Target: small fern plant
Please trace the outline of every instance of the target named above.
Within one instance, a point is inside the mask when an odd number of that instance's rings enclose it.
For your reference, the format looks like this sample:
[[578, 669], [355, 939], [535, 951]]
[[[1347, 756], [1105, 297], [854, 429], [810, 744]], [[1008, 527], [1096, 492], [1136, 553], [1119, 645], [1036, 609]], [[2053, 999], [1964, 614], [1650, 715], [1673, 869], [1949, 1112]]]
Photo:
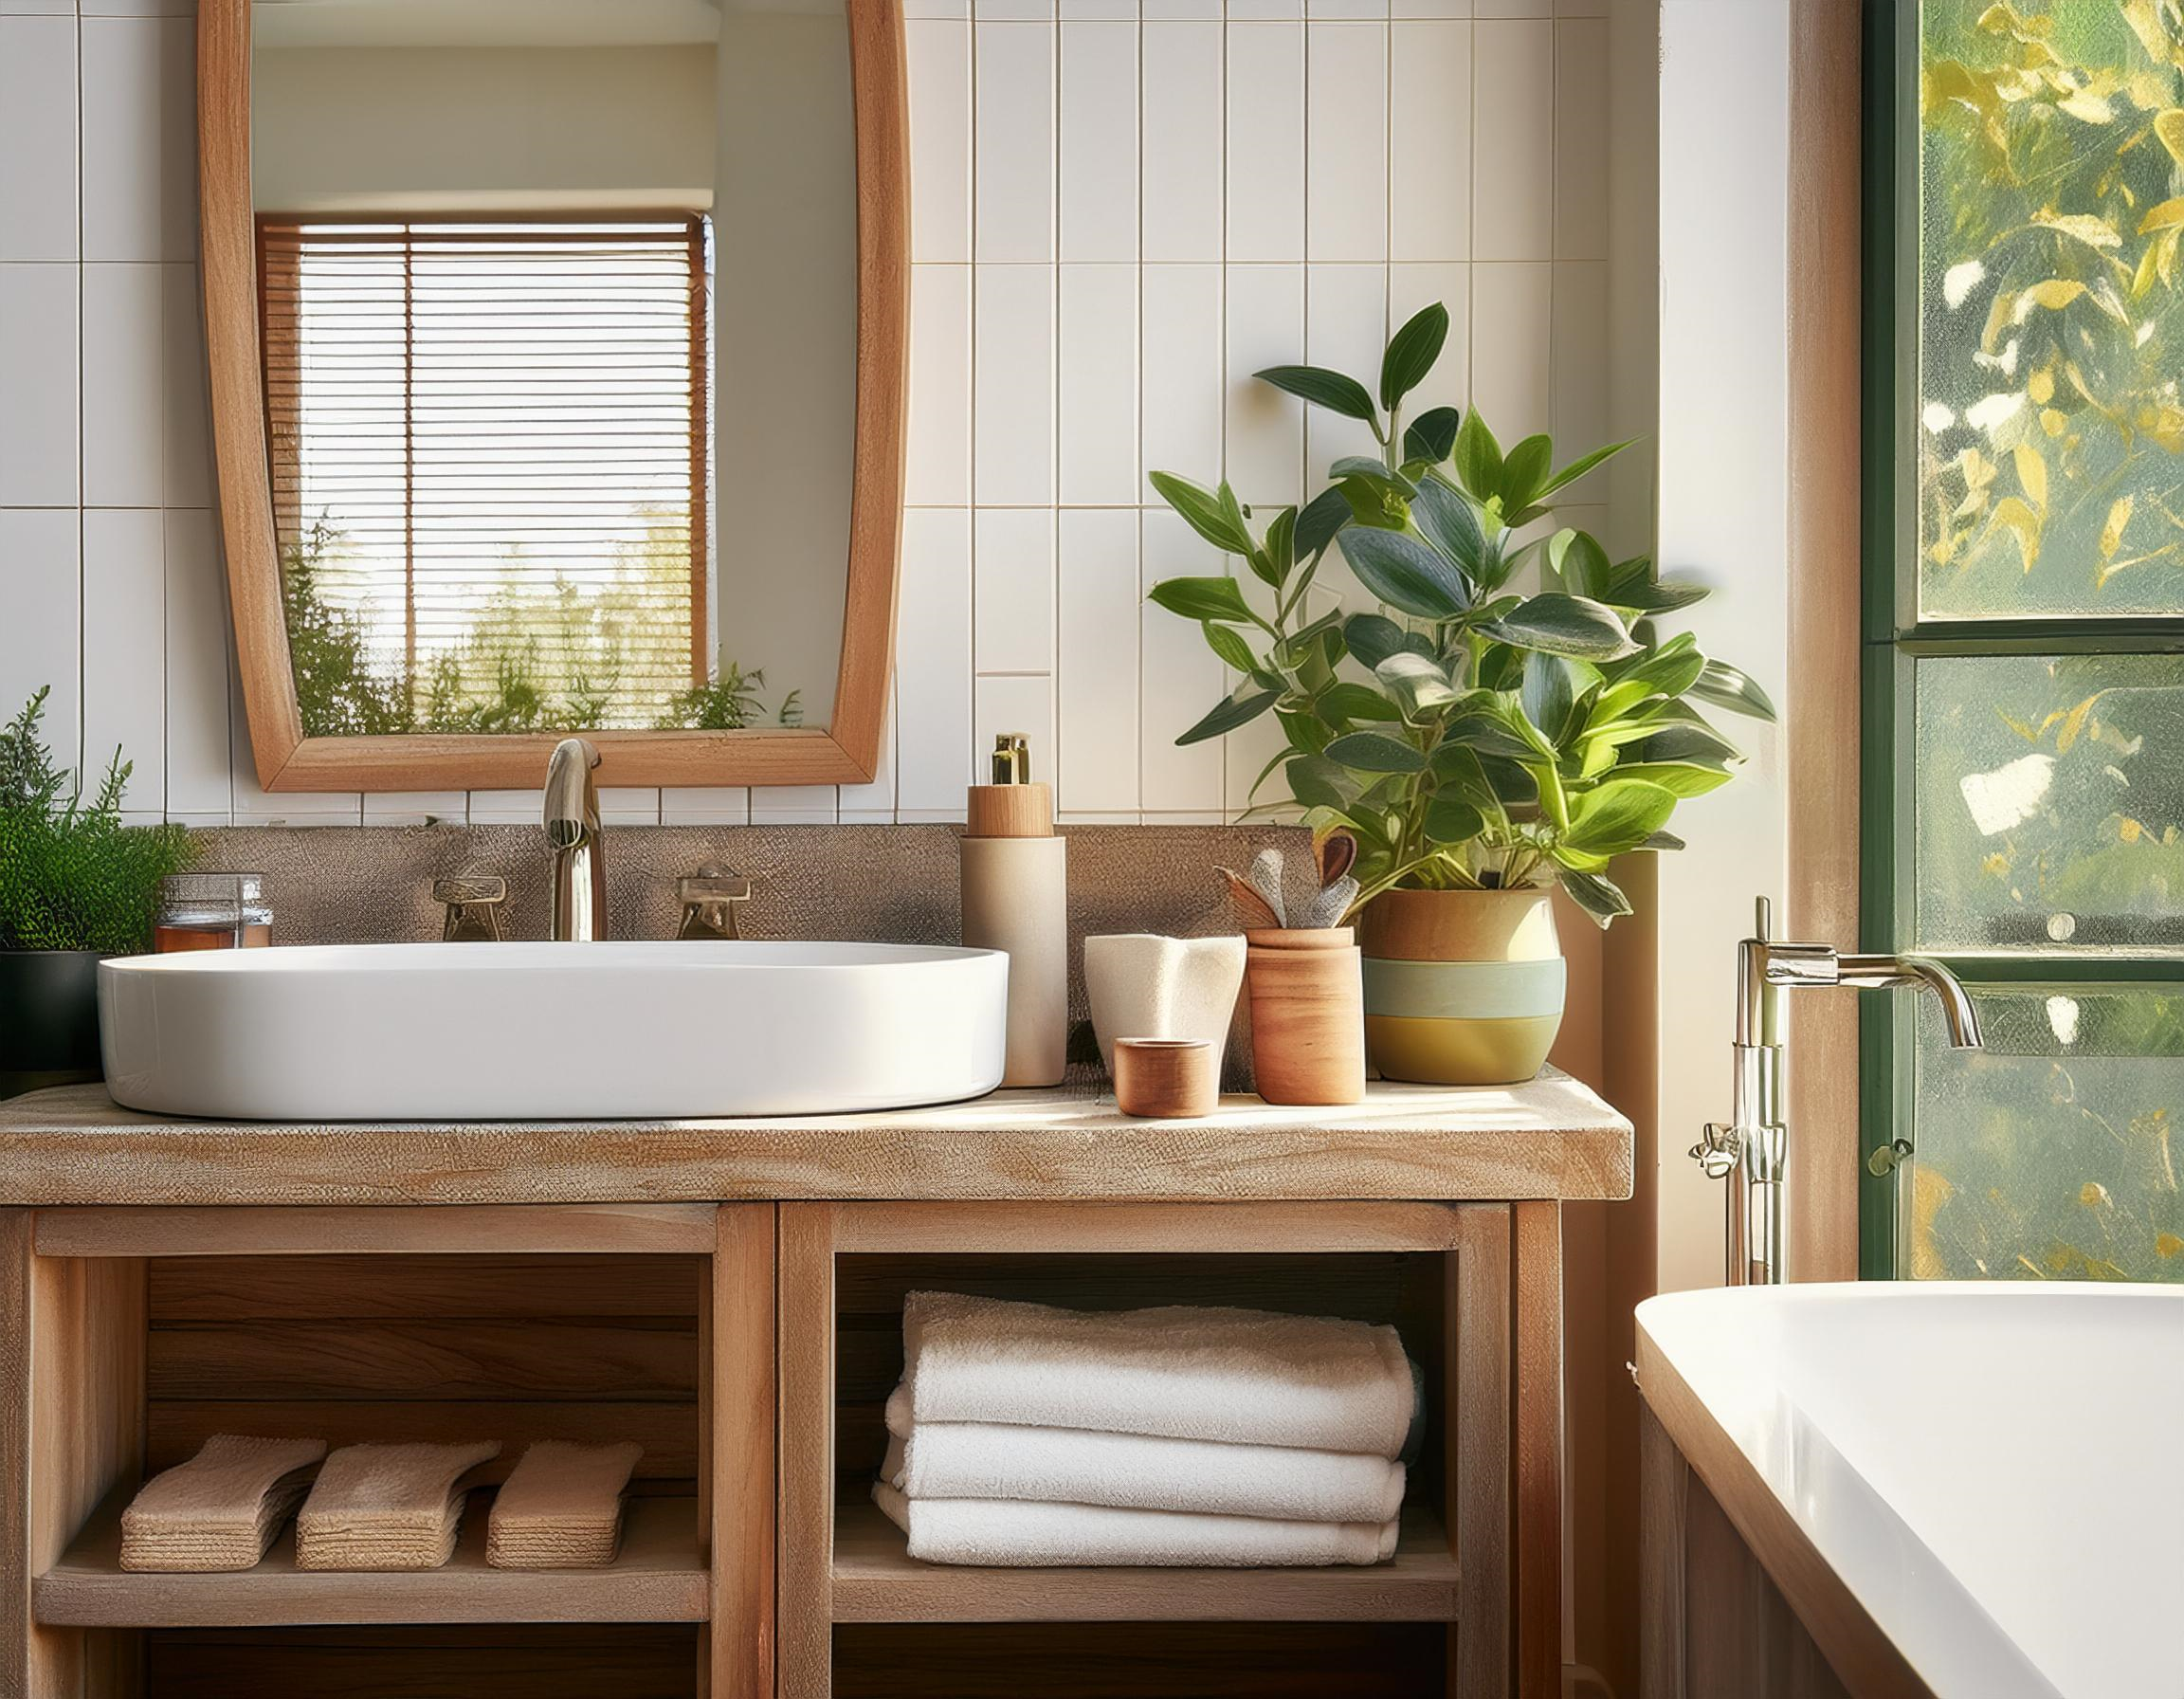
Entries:
[[137, 953], [149, 944], [160, 880], [188, 867], [195, 854], [187, 830], [176, 824], [127, 828], [119, 820], [119, 805], [132, 770], [117, 748], [95, 797], [86, 805], [80, 784], [62, 801], [70, 776], [56, 766], [39, 732], [50, 686], [43, 686], [0, 734], [0, 949], [42, 951], [82, 950], [109, 954]]

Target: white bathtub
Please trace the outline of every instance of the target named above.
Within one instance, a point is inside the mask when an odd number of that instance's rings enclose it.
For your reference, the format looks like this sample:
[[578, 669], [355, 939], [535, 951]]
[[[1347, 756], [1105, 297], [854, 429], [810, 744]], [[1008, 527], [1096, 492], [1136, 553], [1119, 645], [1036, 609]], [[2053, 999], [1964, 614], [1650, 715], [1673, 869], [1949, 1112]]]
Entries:
[[2184, 1694], [2184, 1288], [1956, 1283], [1803, 1287], [1670, 1294], [1639, 1306], [1639, 1380], [1677, 1444], [1741, 1528], [1764, 1489], [1870, 1617], [1938, 1699], [2180, 1699]]

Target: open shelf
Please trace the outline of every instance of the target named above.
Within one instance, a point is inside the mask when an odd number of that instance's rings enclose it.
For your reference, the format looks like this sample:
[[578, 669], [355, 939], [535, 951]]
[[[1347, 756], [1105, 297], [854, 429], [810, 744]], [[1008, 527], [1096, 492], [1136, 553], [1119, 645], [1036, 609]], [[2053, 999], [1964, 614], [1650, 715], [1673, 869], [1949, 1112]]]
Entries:
[[1370, 1567], [1275, 1568], [979, 1568], [929, 1564], [910, 1558], [905, 1535], [869, 1501], [843, 1502], [836, 1510], [831, 1589], [835, 1622], [1197, 1621], [1455, 1621], [1459, 1567], [1440, 1522], [1424, 1509], [1406, 1510], [1396, 1554], [1390, 1562]]
[[409, 1572], [326, 1572], [297, 1569], [293, 1524], [256, 1568], [225, 1573], [136, 1573], [119, 1567], [120, 1516], [134, 1488], [112, 1493], [55, 1565], [33, 1582], [32, 1614], [43, 1624], [78, 1627], [209, 1628], [314, 1625], [703, 1621], [709, 1611], [709, 1576], [698, 1544], [696, 1500], [686, 1497], [633, 1497], [628, 1505], [622, 1547], [615, 1563], [605, 1568], [523, 1571], [493, 1568], [484, 1562], [489, 1501], [473, 1497], [455, 1555], [441, 1569]]

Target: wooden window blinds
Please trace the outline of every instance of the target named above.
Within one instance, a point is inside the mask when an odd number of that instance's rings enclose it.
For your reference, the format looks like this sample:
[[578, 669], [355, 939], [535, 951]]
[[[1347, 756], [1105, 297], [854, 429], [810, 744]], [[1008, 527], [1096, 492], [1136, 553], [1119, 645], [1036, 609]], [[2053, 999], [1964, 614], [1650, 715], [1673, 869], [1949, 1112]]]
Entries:
[[[573, 221], [259, 219], [264, 389], [274, 504], [306, 732], [641, 727], [663, 723], [673, 695], [707, 681], [709, 419], [706, 221], [699, 215]], [[331, 630], [347, 645], [324, 669], [351, 673], [359, 655], [376, 696], [327, 686], [317, 716], [300, 623], [316, 644]]]

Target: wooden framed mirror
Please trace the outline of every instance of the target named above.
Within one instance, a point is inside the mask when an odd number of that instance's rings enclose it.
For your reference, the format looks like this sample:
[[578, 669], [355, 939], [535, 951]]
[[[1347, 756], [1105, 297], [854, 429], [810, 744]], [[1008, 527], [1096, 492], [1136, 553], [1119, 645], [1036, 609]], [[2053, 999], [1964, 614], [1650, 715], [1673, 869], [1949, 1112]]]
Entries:
[[902, 481], [908, 272], [907, 128], [901, 0], [200, 0], [197, 55], [204, 294], [220, 505], [242, 686], [259, 782], [268, 792], [534, 788], [558, 738], [577, 731], [599, 746], [601, 783], [640, 786], [838, 784], [868, 781], [879, 763], [892, 657]]

